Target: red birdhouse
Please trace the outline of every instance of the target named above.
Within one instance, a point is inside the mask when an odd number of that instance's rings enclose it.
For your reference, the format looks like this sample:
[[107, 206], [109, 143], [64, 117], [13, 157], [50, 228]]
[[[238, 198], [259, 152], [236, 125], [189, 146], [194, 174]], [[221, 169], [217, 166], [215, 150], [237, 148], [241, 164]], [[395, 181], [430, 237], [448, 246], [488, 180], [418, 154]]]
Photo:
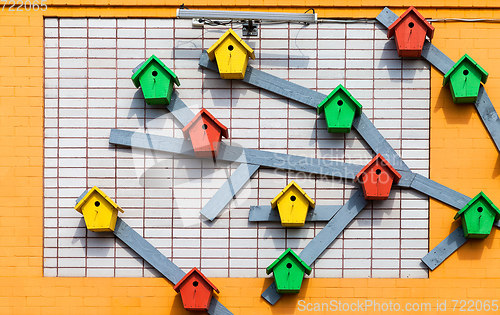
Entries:
[[387, 161], [381, 154], [377, 154], [355, 177], [355, 182], [359, 182], [363, 188], [364, 196], [366, 200], [385, 200], [388, 198], [393, 182], [398, 183], [401, 177], [401, 176]]
[[182, 130], [184, 134], [185, 139], [191, 139], [191, 140], [196, 157], [201, 158], [216, 158], [218, 155], [222, 137], [228, 138], [228, 129], [222, 124], [206, 109], [202, 109]]
[[387, 36], [390, 40], [391, 36], [395, 36], [395, 41], [399, 57], [420, 57], [426, 37], [426, 34], [432, 40], [434, 33], [434, 28], [412, 5], [392, 24], [389, 26]]
[[212, 297], [213, 289], [219, 294], [219, 290], [195, 267], [190, 271], [174, 286], [174, 290], [178, 293], [180, 292], [184, 308], [190, 311], [208, 311]]

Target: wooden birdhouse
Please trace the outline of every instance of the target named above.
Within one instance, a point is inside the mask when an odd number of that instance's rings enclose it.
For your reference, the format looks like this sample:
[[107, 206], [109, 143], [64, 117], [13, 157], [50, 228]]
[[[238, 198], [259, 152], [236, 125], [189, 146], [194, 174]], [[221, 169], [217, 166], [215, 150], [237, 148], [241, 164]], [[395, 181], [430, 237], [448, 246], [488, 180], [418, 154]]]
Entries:
[[432, 39], [434, 34], [434, 28], [412, 5], [388, 28], [387, 38], [389, 39], [394, 36], [399, 57], [420, 57], [421, 55], [426, 36]]
[[219, 290], [195, 267], [184, 276], [173, 288], [177, 293], [181, 292], [181, 298], [185, 309], [191, 311], [208, 311], [214, 290], [219, 294]]
[[352, 127], [353, 121], [355, 116], [361, 115], [362, 109], [362, 105], [340, 84], [317, 106], [317, 114], [319, 115], [324, 112], [328, 130], [329, 133], [349, 133]]
[[137, 71], [135, 71], [131, 79], [136, 87], [141, 87], [146, 103], [150, 105], [165, 105], [170, 104], [174, 82], [177, 86], [181, 86], [179, 80], [176, 74], [172, 71], [159, 59], [153, 54], [148, 60], [141, 65]]
[[99, 188], [95, 186], [91, 190], [83, 193], [77, 201], [75, 209], [83, 215], [87, 228], [88, 229], [94, 232], [114, 231], [116, 223], [118, 211], [123, 212], [123, 210], [104, 193]]
[[272, 200], [271, 205], [273, 209], [278, 209], [282, 226], [289, 227], [300, 227], [304, 226], [307, 214], [309, 208], [315, 208], [315, 202], [303, 191], [299, 185], [292, 181]]
[[485, 85], [489, 74], [473, 60], [473, 59], [466, 54], [444, 75], [443, 86], [449, 84], [454, 104], [455, 103], [475, 103], [478, 96], [481, 81]]
[[207, 53], [210, 60], [216, 60], [220, 74], [222, 79], [244, 79], [249, 57], [255, 59], [254, 51], [230, 28], [217, 42], [208, 49]]
[[228, 129], [221, 123], [206, 109], [202, 109], [182, 130], [184, 134], [185, 139], [191, 139], [191, 140], [196, 157], [201, 158], [216, 158], [219, 151], [222, 137], [228, 138]]
[[390, 194], [391, 188], [393, 183], [398, 183], [401, 177], [401, 176], [387, 161], [381, 154], [377, 154], [355, 177], [355, 182], [359, 182], [362, 186], [364, 194], [365, 200], [386, 200]]
[[310, 274], [312, 269], [291, 249], [289, 247], [285, 252], [281, 254], [279, 258], [274, 261], [271, 265], [267, 267], [266, 271], [267, 275], [273, 272], [278, 294], [288, 293], [298, 293], [300, 290], [303, 278], [305, 273]]
[[487, 237], [491, 232], [492, 227], [495, 221], [500, 219], [500, 211], [484, 193], [480, 192], [456, 214], [454, 218], [455, 220], [461, 217], [465, 238], [477, 238], [482, 239]]

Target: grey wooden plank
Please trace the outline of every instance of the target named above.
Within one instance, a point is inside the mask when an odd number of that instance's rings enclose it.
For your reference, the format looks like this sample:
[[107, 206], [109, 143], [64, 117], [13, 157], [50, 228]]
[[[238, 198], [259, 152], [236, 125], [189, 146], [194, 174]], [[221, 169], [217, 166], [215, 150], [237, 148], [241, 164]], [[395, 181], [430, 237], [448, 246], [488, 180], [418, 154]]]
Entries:
[[382, 24], [387, 28], [395, 22], [398, 18], [399, 17], [388, 8], [386, 6], [379, 14], [376, 18], [376, 20]]
[[[165, 256], [146, 240], [127, 224], [118, 216], [115, 228], [113, 233], [128, 246], [152, 266], [173, 284], [175, 284], [183, 278], [187, 274]], [[212, 315], [231, 315], [233, 314], [218, 301], [214, 298], [212, 298], [208, 313]]]
[[490, 135], [498, 151], [500, 152], [500, 121], [497, 113], [483, 85], [481, 85], [479, 91], [478, 97], [475, 105], [479, 115]]
[[463, 208], [471, 199], [471, 198], [456, 191], [440, 184], [421, 175], [417, 174], [414, 179], [410, 186], [410, 187], [431, 197], [449, 205], [459, 210]]
[[468, 239], [464, 237], [464, 233], [461, 225], [447, 237], [439, 244], [433, 249], [425, 256], [421, 259], [429, 268], [429, 269], [433, 270], [437, 267], [447, 258], [468, 240]]
[[[296, 84], [274, 76], [248, 66], [247, 72], [243, 81], [263, 89], [273, 92], [277, 94], [294, 100], [317, 109], [317, 106], [327, 95], [311, 90]], [[353, 126], [376, 154], [381, 153], [387, 159], [392, 166], [398, 170], [403, 170], [410, 171], [409, 167], [406, 165], [376, 128], [366, 116], [367, 115], [363, 114], [355, 118]], [[199, 65], [207, 68], [211, 70], [218, 71], [216, 64], [208, 59], [205, 51], [200, 58]]]
[[173, 115], [182, 125], [183, 126], [187, 125], [195, 116], [195, 113], [192, 112], [183, 101], [179, 98], [178, 93], [178, 92], [174, 90], [171, 97], [171, 102], [166, 107]]
[[431, 63], [436, 69], [445, 74], [454, 66], [455, 62], [454, 62], [431, 43], [426, 40], [423, 48], [421, 56]]
[[[310, 173], [319, 174], [341, 178], [354, 179], [355, 175], [361, 170], [363, 166], [335, 161], [331, 161], [306, 157], [284, 154], [267, 151], [250, 149], [222, 144], [217, 159], [232, 162], [238, 162], [259, 165], [274, 168], [291, 170]], [[112, 129], [110, 134], [109, 143], [111, 144], [122, 145], [186, 155], [195, 156], [190, 142], [183, 139], [169, 137], [135, 132], [123, 130]]]
[[353, 126], [372, 149], [374, 151], [383, 155], [386, 160], [396, 169], [399, 170], [410, 171], [409, 167], [407, 166], [399, 156], [364, 113], [360, 114], [362, 115], [356, 117], [353, 122]]
[[201, 210], [201, 214], [207, 218], [208, 220], [213, 221], [236, 194], [245, 184], [255, 172], [259, 169], [260, 165], [242, 163], [233, 173], [209, 201]]
[[183, 278], [186, 273], [182, 270], [166, 257], [151, 244], [140, 235], [120, 218], [118, 216], [115, 229], [113, 233], [128, 246], [171, 282], [175, 284]]
[[[249, 222], [279, 222], [281, 221], [278, 210], [271, 208], [271, 205], [262, 205], [258, 206], [251, 206], [249, 214]], [[313, 209], [310, 208], [307, 214], [306, 218], [306, 222], [328, 221], [340, 210], [341, 206], [339, 205], [315, 205], [317, 206]]]
[[[249, 66], [247, 68], [244, 79], [242, 81], [264, 89], [274, 93], [297, 101], [308, 105], [315, 108], [327, 96], [323, 94], [309, 89], [294, 83], [289, 82], [272, 75]], [[199, 65], [214, 71], [218, 72], [217, 64], [209, 59], [205, 50], [200, 57]]]
[[[298, 256], [307, 264], [311, 266], [314, 262], [338, 236], [355, 217], [360, 213], [367, 203], [364, 197], [363, 191], [361, 187], [340, 209], [327, 224], [311, 241]], [[276, 292], [276, 286], [270, 285], [261, 296], [272, 305], [273, 305], [280, 299], [282, 295]]]

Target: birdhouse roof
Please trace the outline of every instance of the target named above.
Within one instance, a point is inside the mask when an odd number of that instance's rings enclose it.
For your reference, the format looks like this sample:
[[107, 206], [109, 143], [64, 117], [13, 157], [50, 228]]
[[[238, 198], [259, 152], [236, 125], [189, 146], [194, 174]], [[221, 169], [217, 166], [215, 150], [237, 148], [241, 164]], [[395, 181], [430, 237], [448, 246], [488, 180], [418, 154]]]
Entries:
[[77, 200], [77, 204], [75, 206], [75, 210], [76, 210], [81, 213], [82, 213], [82, 208], [83, 206], [95, 192], [101, 195], [113, 208], [118, 209], [121, 213], [125, 212], [110, 198], [96, 186], [95, 186], [89, 191], [87, 191], [85, 195]]
[[141, 65], [137, 71], [135, 71], [132, 77], [132, 80], [137, 89], [140, 85], [139, 79], [142, 73], [145, 69], [150, 63], [154, 62], [158, 63], [161, 67], [163, 67], [172, 78], [177, 86], [181, 86], [178, 78], [176, 74], [171, 70], [158, 58], [153, 54], [150, 58]]
[[215, 58], [215, 51], [225, 40], [228, 36], [231, 36], [239, 42], [246, 51], [247, 49], [248, 55], [249, 53], [250, 58], [255, 59], [255, 55], [253, 49], [246, 44], [234, 31], [230, 28], [207, 50], [207, 54], [208, 54], [210, 60], [214, 60]]
[[443, 85], [446, 85], [449, 81], [451, 77], [454, 72], [466, 59], [472, 63], [481, 73], [481, 81], [484, 85], [486, 83], [488, 76], [488, 72], [487, 72], [476, 62], [469, 56], [465, 53], [460, 59], [445, 75], [443, 81]]
[[398, 18], [398, 19], [389, 26], [388, 30], [387, 37], [390, 38], [394, 36], [396, 27], [400, 24], [403, 19], [412, 12], [425, 24], [427, 31], [426, 29], [426, 34], [431, 40], [433, 37], [435, 28], [419, 13], [415, 7], [411, 6]]
[[214, 290], [218, 293], [220, 293], [218, 289], [213, 285], [209, 279], [205, 277], [201, 271], [200, 271], [195, 267], [192, 269], [179, 281], [178, 282], [173, 288], [176, 292], [179, 292], [180, 291], [180, 287], [193, 273], [197, 273], [200, 277], [201, 276], [204, 281], [211, 286], [213, 290]]
[[202, 108], [198, 114], [185, 126], [182, 130], [184, 134], [185, 138], [188, 138], [189, 133], [189, 129], [193, 127], [198, 118], [203, 114], [207, 115], [207, 116], [221, 128], [222, 136], [226, 138], [228, 138], [228, 129], [213, 116], [209, 111], [204, 108]]
[[455, 215], [454, 220], [458, 219], [461, 216], [479, 199], [481, 198], [488, 203], [491, 207], [496, 213], [495, 217], [496, 217], [497, 221], [500, 217], [500, 211], [486, 195], [481, 191], [481, 192], [472, 199]]
[[297, 189], [298, 189], [301, 194], [306, 198], [309, 203], [310, 207], [313, 208], [315, 207], [315, 203], [299, 185], [293, 181], [292, 181], [271, 201], [271, 204], [272, 208], [276, 208], [277, 203], [280, 198], [293, 186]]
[[364, 173], [379, 159], [386, 165], [393, 174], [395, 176], [394, 181], [394, 183], [398, 183], [402, 176], [397, 171], [397, 170], [393, 168], [391, 164], [379, 153], [357, 174], [355, 178], [355, 182], [357, 182], [360, 176]]
[[268, 275], [272, 272], [274, 268], [286, 255], [290, 254], [293, 256], [297, 263], [299, 263], [305, 268], [305, 272], [309, 275], [311, 272], [312, 268], [305, 263], [291, 248], [289, 248], [279, 256], [271, 265], [267, 267], [266, 272]]
[[346, 88], [341, 85], [343, 84], [339, 84], [317, 107], [317, 113], [318, 115], [324, 112], [324, 107], [337, 93], [341, 93], [343, 94], [352, 100], [356, 107], [356, 115], [361, 115], [362, 110], [362, 106], [349, 92]]

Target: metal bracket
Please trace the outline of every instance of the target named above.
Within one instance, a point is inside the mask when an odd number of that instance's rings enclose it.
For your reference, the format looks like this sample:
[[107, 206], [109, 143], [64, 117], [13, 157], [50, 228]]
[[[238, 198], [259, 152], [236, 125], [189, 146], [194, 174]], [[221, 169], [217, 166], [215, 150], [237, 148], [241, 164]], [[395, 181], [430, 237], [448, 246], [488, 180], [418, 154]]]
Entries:
[[250, 20], [248, 20], [243, 23], [242, 35], [245, 36], [258, 36], [258, 24], [257, 26], [258, 21]]

